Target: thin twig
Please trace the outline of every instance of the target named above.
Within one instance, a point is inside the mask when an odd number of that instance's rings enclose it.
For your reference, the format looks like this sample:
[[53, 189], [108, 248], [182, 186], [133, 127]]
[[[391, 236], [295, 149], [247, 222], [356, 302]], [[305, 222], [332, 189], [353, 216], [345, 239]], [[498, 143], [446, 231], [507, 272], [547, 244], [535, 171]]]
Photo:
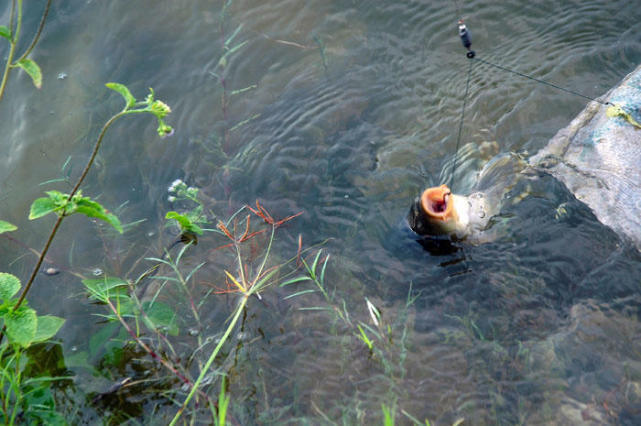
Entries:
[[25, 52], [16, 62], [18, 62], [27, 57], [31, 52], [38, 42], [46, 21], [50, 9], [51, 1], [53, 0], [48, 0], [36, 34], [30, 45]]

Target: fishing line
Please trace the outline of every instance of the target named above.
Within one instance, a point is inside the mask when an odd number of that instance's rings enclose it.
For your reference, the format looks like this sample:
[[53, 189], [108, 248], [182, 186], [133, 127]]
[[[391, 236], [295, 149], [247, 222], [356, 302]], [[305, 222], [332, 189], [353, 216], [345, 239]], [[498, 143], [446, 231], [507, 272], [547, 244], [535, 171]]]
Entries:
[[454, 0], [456, 11], [456, 16], [460, 17], [461, 16], [460, 11], [459, 5], [457, 0]]
[[571, 94], [599, 103], [603, 105], [614, 105], [608, 101], [603, 101], [599, 99], [588, 96], [573, 90], [562, 87], [550, 82], [519, 72], [497, 64], [492, 63], [483, 59], [475, 57], [473, 59], [496, 68], [497, 68], [534, 81], [557, 89], [567, 93]]
[[[477, 57], [475, 51], [471, 49], [471, 35], [462, 19], [458, 19], [458, 33], [462, 43], [467, 51], [466, 55], [468, 59], [474, 59], [482, 63], [533, 81], [582, 98], [604, 105], [615, 106], [611, 102], [585, 95], [577, 91], [565, 88], [556, 84], [549, 82], [491, 62]], [[461, 137], [464, 121], [466, 104], [469, 91], [469, 86], [472, 68], [472, 61], [468, 69], [465, 93], [461, 113], [452, 170], [450, 180], [450, 188], [454, 187], [454, 177], [456, 170]], [[460, 11], [457, 0], [454, 0], [457, 14], [460, 17]], [[619, 106], [621, 112], [629, 114], [623, 108]]]
[[454, 160], [450, 180], [450, 190], [454, 193], [454, 176], [456, 171], [458, 154], [462, 132], [464, 122], [467, 99], [469, 91], [469, 87], [471, 76], [471, 72], [474, 63], [470, 60], [467, 74], [466, 85], [465, 91], [459, 124], [458, 133], [455, 151], [454, 156]]

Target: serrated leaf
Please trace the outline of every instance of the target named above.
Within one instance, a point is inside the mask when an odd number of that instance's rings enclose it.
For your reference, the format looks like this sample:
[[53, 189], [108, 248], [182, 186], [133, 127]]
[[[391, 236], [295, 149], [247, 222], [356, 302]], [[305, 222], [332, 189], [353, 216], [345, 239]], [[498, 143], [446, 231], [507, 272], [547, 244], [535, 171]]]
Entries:
[[0, 25], [0, 37], [3, 37], [9, 40], [11, 40], [11, 30], [6, 26], [2, 25], [1, 27]]
[[34, 309], [21, 307], [17, 311], [11, 312], [5, 316], [5, 322], [7, 334], [8, 337], [11, 342], [16, 343], [24, 347], [28, 347], [33, 340], [36, 334], [38, 318]]
[[152, 304], [148, 302], [143, 303], [143, 309], [146, 314], [143, 318], [146, 325], [153, 330], [160, 329], [159, 331], [168, 333], [170, 335], [174, 336], [178, 335], [179, 330], [177, 324], [177, 317], [176, 312], [168, 305], [157, 301]]
[[4, 300], [8, 300], [16, 294], [19, 290], [21, 286], [20, 280], [15, 276], [11, 274], [2, 272], [0, 274], [0, 299]]
[[65, 321], [65, 319], [54, 316], [38, 316], [37, 327], [35, 335], [32, 341], [34, 343], [39, 342], [43, 342], [53, 337], [63, 325]]
[[30, 209], [29, 218], [31, 220], [39, 218], [57, 210], [60, 207], [56, 205], [55, 201], [50, 198], [46, 198], [42, 197], [35, 200], [32, 204]]
[[127, 107], [128, 108], [132, 107], [136, 103], [136, 99], [131, 93], [129, 89], [123, 84], [110, 82], [111, 83], [106, 83], [106, 87], [119, 93], [125, 100]]
[[119, 220], [115, 215], [109, 212], [99, 203], [92, 200], [87, 197], [83, 197], [76, 200], [76, 205], [75, 212], [83, 214], [89, 217], [92, 217], [100, 219], [112, 225], [119, 233], [123, 234], [123, 229]]
[[0, 221], [0, 234], [7, 232], [13, 231], [17, 229], [17, 226], [14, 225], [8, 222], [1, 220]]
[[32, 79], [33, 83], [39, 90], [42, 86], [42, 75], [41, 70], [37, 63], [31, 59], [25, 58], [16, 63], [16, 65], [23, 69]]

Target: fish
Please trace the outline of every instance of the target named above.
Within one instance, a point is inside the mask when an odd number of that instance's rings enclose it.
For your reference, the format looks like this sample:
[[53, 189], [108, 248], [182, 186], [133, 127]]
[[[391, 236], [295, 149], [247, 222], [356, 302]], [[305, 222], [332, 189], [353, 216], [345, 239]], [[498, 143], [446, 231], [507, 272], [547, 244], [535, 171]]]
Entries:
[[[479, 236], [491, 225], [491, 217], [497, 214], [504, 199], [514, 181], [524, 174], [544, 173], [559, 181], [580, 201], [589, 207], [600, 222], [615, 231], [621, 238], [628, 239], [641, 251], [641, 124], [641, 64], [600, 99], [593, 100], [585, 108], [568, 126], [558, 131], [545, 147], [528, 159], [521, 158], [515, 154], [505, 154], [487, 164], [479, 174], [481, 190], [467, 195], [454, 194], [446, 184], [426, 189], [412, 203], [406, 219], [410, 227], [416, 234], [423, 236], [443, 237], [459, 241], [484, 242]], [[502, 174], [505, 179], [496, 179], [496, 173]], [[483, 184], [483, 180], [490, 182], [495, 186]], [[506, 185], [497, 184], [502, 181], [511, 182]]]

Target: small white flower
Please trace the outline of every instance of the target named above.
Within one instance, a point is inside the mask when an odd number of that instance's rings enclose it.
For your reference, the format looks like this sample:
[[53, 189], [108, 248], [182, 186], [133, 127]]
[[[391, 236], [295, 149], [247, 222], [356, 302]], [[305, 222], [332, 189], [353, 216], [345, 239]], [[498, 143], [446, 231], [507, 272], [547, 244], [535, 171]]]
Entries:
[[168, 200], [168, 202], [172, 203], [176, 201], [176, 197], [174, 196], [169, 196], [167, 200]]
[[185, 183], [180, 179], [175, 179], [171, 184], [168, 189], [168, 192], [173, 192], [181, 185]]

